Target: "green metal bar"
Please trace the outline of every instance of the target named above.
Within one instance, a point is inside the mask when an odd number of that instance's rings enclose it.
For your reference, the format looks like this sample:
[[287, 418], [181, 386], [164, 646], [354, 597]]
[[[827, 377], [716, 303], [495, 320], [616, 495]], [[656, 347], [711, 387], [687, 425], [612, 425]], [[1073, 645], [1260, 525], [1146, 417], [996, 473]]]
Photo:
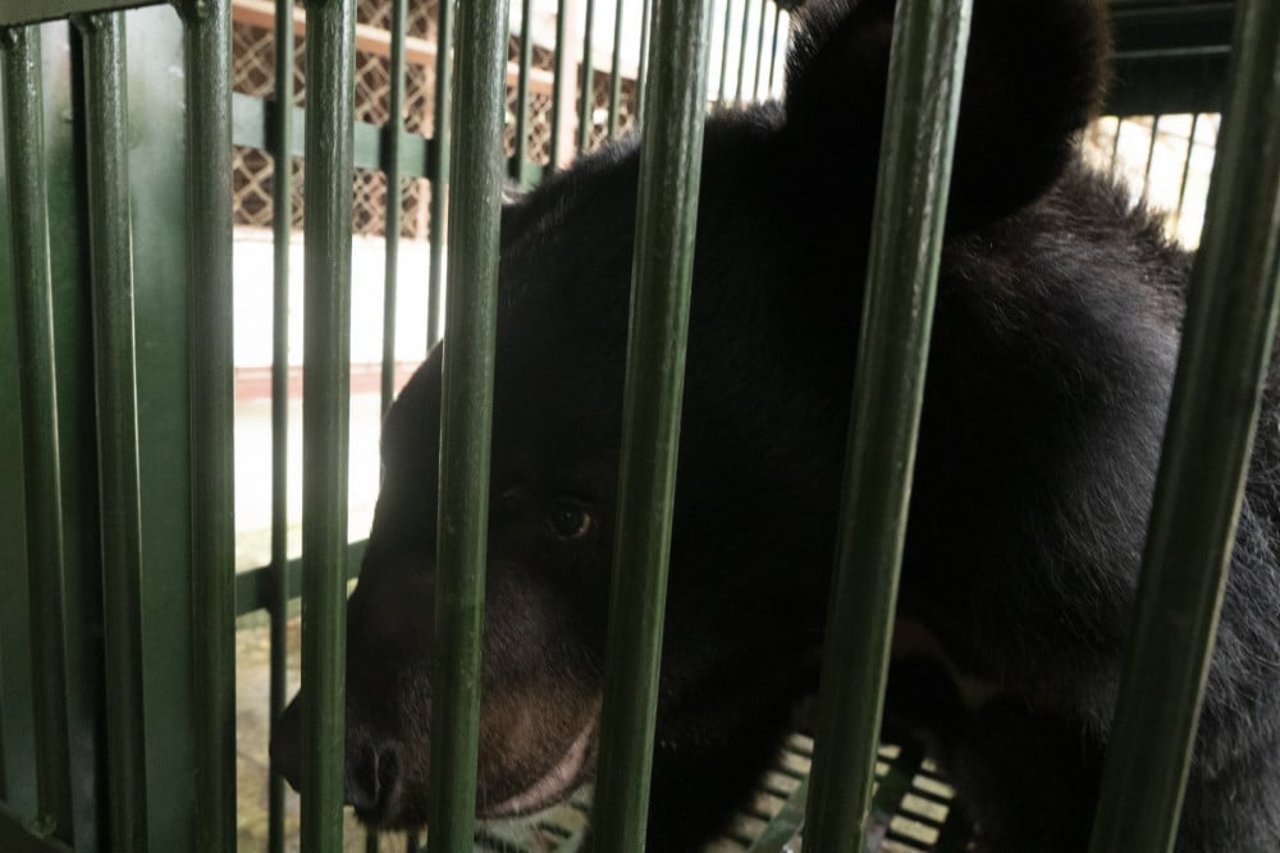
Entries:
[[817, 850], [861, 850], [866, 831], [880, 727], [885, 683], [922, 397], [972, 0], [906, 0], [897, 5], [863, 320], [856, 369], [848, 455], [823, 660], [805, 846]]
[[570, 56], [568, 37], [570, 21], [567, 12], [567, 0], [558, 0], [557, 9], [556, 38], [552, 101], [549, 170], [553, 173], [557, 168], [557, 158], [561, 147], [562, 103], [564, 94], [563, 90], [564, 82], [567, 78]]
[[772, 45], [772, 51], [770, 56], [768, 80], [768, 88], [770, 95], [774, 90], [776, 61], [779, 53], [779, 37], [781, 29], [781, 18], [782, 10], [780, 6], [775, 3], [775, 8]]
[[[7, 716], [0, 706], [0, 802], [8, 802], [10, 799], [8, 778], [11, 772], [8, 767], [5, 744], [6, 740]], [[0, 636], [0, 686], [4, 685], [4, 647], [3, 638]]]
[[1138, 593], [1136, 613], [1107, 760], [1091, 849], [1097, 851], [1168, 851], [1173, 846], [1240, 507], [1261, 394], [1271, 350], [1280, 284], [1280, 31], [1280, 5], [1267, 0], [1245, 0], [1239, 5], [1233, 79], [1212, 181], [1205, 234], [1193, 270], [1182, 344]]
[[522, 15], [520, 41], [520, 69], [517, 88], [516, 133], [516, 148], [510, 176], [522, 185], [526, 184], [526, 166], [528, 162], [529, 124], [529, 74], [532, 62], [533, 43], [531, 33], [532, 0], [522, 0]]
[[641, 25], [640, 45], [637, 77], [635, 87], [635, 94], [633, 118], [637, 128], [642, 127], [642, 121], [646, 107], [647, 81], [648, 74], [652, 16], [652, 0], [642, 0]]
[[728, 67], [729, 47], [732, 28], [732, 0], [725, 0], [725, 13], [722, 37], [722, 48], [720, 64], [719, 87], [719, 98], [718, 103], [722, 103], [727, 99], [728, 91]]
[[[72, 806], [77, 848], [86, 853], [105, 847], [109, 803], [97, 801], [96, 793], [107, 784], [106, 692], [102, 639], [97, 630], [103, 614], [95, 391], [90, 249], [84, 143], [83, 55], [77, 31], [66, 25], [41, 28], [45, 89], [44, 125], [50, 234], [62, 237], [51, 257], [56, 355], [67, 624], [65, 632], [69, 681], [75, 688], [66, 695], [71, 735]], [[25, 814], [35, 814], [35, 744], [10, 741], [9, 770], [24, 774], [11, 776], [7, 804]], [[6, 721], [20, 726], [9, 731], [21, 732], [30, 720], [30, 657], [22, 653], [5, 661], [8, 679], [18, 670], [26, 673], [22, 687], [26, 715], [6, 714]], [[0, 482], [22, 483], [11, 454], [0, 454]], [[0, 398], [14, 401], [8, 421], [18, 420], [16, 377]], [[17, 357], [0, 351], [0, 359], [16, 367]], [[15, 621], [11, 617], [0, 634], [11, 637]], [[0, 547], [0, 563], [16, 549]], [[0, 422], [0, 436], [17, 435]], [[8, 242], [0, 237], [0, 256], [8, 251]], [[8, 509], [0, 493], [0, 516]], [[11, 702], [15, 697], [12, 687], [6, 691]], [[25, 635], [28, 622], [24, 617], [21, 626]], [[4, 603], [0, 611], [17, 609]]]
[[198, 827], [196, 837], [197, 849], [210, 853], [236, 848], [236, 766], [234, 565], [235, 557], [234, 502], [234, 416], [232, 266], [231, 26], [230, 0], [187, 0], [181, 5], [186, 29], [188, 250], [192, 503], [192, 588], [195, 603], [193, 628]]
[[1119, 161], [1120, 142], [1123, 129], [1125, 122], [1123, 118], [1118, 116], [1116, 130], [1113, 140], [1109, 169], [1110, 174], [1114, 175], [1116, 171]]
[[[738, 59], [735, 95], [735, 103], [740, 105], [743, 101], [745, 72], [749, 34], [749, 25], [751, 18], [750, 12], [751, 0], [743, 0], [742, 21]], [[760, 0], [763, 4], [764, 0]]]
[[427, 345], [429, 351], [442, 337], [442, 308], [445, 295], [446, 253], [451, 165], [451, 122], [453, 30], [453, 12], [455, 0], [439, 0], [437, 22], [437, 55], [433, 128], [434, 146], [430, 177], [431, 195], [429, 214], [430, 218], [430, 259]]
[[[19, 374], [16, 298], [8, 298], [17, 284], [8, 260], [13, 254], [11, 243], [12, 232], [7, 192], [0, 192], [0, 258], [7, 259], [0, 263], [0, 446], [13, 449], [0, 455], [0, 559], [0, 583], [7, 592], [0, 596], [0, 803], [29, 819], [39, 813], [34, 711], [34, 675], [25, 520], [25, 470], [22, 455], [22, 410]], [[56, 377], [60, 391], [67, 393], [65, 353], [70, 343], [56, 324], [53, 335], [59, 347], [54, 358], [62, 372]], [[74, 515], [63, 532], [65, 553], [74, 553]], [[59, 447], [64, 477], [68, 473], [66, 457], [75, 458], [75, 445]], [[43, 125], [49, 137], [57, 141], [66, 127]], [[0, 153], [0, 185], [8, 185], [6, 158]], [[58, 222], [56, 208], [51, 209], [51, 233]], [[75, 496], [63, 482], [63, 497]], [[4, 89], [0, 86], [0, 105], [5, 101]], [[60, 417], [65, 420], [69, 414], [60, 407]], [[51, 202], [56, 201], [52, 187], [49, 192]], [[50, 178], [60, 174], [50, 167]]]
[[112, 794], [107, 813], [112, 850], [146, 851], [147, 839], [141, 612], [141, 535], [132, 254], [129, 199], [127, 110], [124, 66], [125, 32], [122, 12], [76, 18], [84, 48], [87, 173], [93, 301], [102, 554], [108, 786]]
[[620, 465], [619, 508], [611, 590], [600, 750], [592, 825], [593, 845], [606, 852], [644, 850], [679, 434], [706, 102], [711, 0], [655, 0], [654, 9], [653, 81], [641, 154]]
[[623, 24], [623, 12], [624, 4], [623, 0], [615, 0], [615, 24], [612, 51], [611, 84], [608, 119], [608, 133], [610, 138], [616, 137], [619, 130], [622, 74], [621, 76], [621, 55]]
[[1178, 199], [1174, 213], [1175, 227], [1180, 226], [1182, 220], [1193, 156], [1195, 149], [1197, 132], [1201, 114], [1195, 112], [1192, 119], [1179, 189]]
[[448, 329], [443, 356], [437, 568], [434, 629], [435, 668], [433, 674], [429, 844], [434, 853], [460, 853], [472, 850], [476, 783], [481, 652], [489, 495], [489, 474], [503, 149], [506, 54], [506, 1], [472, 0], [459, 8], [457, 97], [453, 112], [459, 182], [449, 213]]
[[1143, 183], [1143, 198], [1147, 197], [1150, 187], [1151, 172], [1158, 140], [1159, 127], [1162, 115], [1155, 115], [1152, 119], [1151, 133], [1150, 140], [1145, 163]]
[[764, 64], [764, 51], [768, 6], [768, 0], [760, 0], [760, 15], [758, 25], [754, 82], [752, 93], [752, 101], [758, 101], [760, 97], [760, 89]]
[[63, 841], [73, 841], [70, 747], [67, 703], [66, 608], [60, 458], [51, 279], [49, 217], [44, 150], [43, 100], [39, 30], [33, 26], [0, 30], [0, 46], [3, 56], [5, 150], [10, 219], [24, 474], [27, 561], [39, 822]]
[[146, 830], [152, 851], [197, 850], [201, 807], [195, 795], [200, 782], [198, 724], [204, 718], [197, 705], [198, 689], [194, 668], [198, 601], [193, 567], [195, 483], [192, 478], [192, 356], [189, 216], [193, 193], [189, 187], [186, 139], [188, 97], [184, 53], [185, 30], [182, 16], [172, 7], [154, 7], [127, 15], [129, 47], [125, 52], [130, 101], [127, 120], [130, 163], [131, 240], [136, 247], [132, 267], [135, 317], [139, 492], [142, 496], [141, 549], [141, 638], [145, 728]]
[[[276, 0], [275, 31], [275, 108], [271, 118], [273, 264], [271, 416], [272, 442], [270, 600], [270, 651], [269, 698], [271, 735], [275, 735], [287, 698], [287, 636], [289, 589], [287, 542], [288, 516], [289, 320], [290, 245], [292, 229], [292, 170], [294, 42], [292, 27], [293, 0]], [[283, 853], [285, 841], [285, 779], [277, 769], [271, 768], [268, 781], [268, 853]], [[242, 613], [237, 595], [237, 616]]]
[[307, 115], [305, 193], [306, 221], [305, 258], [303, 448], [302, 734], [301, 847], [318, 853], [343, 849], [345, 628], [349, 414], [349, 380], [355, 0], [307, 0]]
[[[381, 409], [384, 415], [392, 403], [395, 389], [396, 351], [395, 330], [400, 239], [402, 212], [402, 190], [399, 148], [390, 140], [384, 147], [386, 157], [383, 167], [386, 181], [384, 282], [383, 337], [381, 383]], [[407, 0], [391, 0], [391, 29], [389, 120], [385, 130], [391, 140], [398, 139], [404, 128], [405, 68], [404, 46], [407, 22]]]
[[578, 153], [584, 153], [590, 148], [594, 119], [594, 89], [593, 40], [595, 0], [586, 0], [580, 83], [579, 128]]

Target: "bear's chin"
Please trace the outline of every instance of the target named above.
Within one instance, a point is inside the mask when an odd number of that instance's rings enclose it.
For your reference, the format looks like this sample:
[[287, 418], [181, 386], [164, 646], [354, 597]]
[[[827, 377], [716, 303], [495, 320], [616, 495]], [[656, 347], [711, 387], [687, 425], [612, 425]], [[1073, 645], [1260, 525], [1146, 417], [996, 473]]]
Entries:
[[498, 820], [536, 813], [565, 800], [585, 781], [592, 764], [597, 726], [597, 719], [594, 715], [588, 721], [557, 763], [520, 793], [494, 804], [478, 804], [477, 817], [482, 820]]

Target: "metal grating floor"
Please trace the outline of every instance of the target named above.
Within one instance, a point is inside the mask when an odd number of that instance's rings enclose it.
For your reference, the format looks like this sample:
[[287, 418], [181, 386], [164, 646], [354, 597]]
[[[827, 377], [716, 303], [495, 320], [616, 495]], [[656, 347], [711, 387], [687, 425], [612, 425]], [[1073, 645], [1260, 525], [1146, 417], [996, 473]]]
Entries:
[[[873, 825], [867, 849], [888, 853], [957, 853], [968, 848], [968, 829], [953, 805], [954, 791], [940, 776], [937, 767], [919, 751], [886, 744], [880, 750], [876, 768], [877, 785], [873, 808]], [[734, 816], [723, 835], [703, 849], [705, 853], [799, 853], [803, 848], [802, 823], [813, 744], [811, 738], [795, 733], [788, 738], [773, 767], [765, 773], [748, 808]], [[477, 834], [475, 850], [496, 853], [567, 853], [577, 849], [590, 809], [591, 786], [585, 786], [566, 802], [540, 814], [512, 821], [487, 823]]]

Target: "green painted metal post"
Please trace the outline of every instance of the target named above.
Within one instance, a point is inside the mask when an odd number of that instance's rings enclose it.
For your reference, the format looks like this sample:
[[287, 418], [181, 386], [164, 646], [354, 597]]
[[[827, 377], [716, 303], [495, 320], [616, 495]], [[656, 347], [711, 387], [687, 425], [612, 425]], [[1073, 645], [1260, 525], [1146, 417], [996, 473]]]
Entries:
[[75, 18], [84, 46], [87, 168], [94, 325], [102, 555], [108, 784], [112, 793], [108, 816], [111, 850], [147, 851], [147, 832], [141, 612], [141, 526], [131, 224], [127, 154], [129, 145], [124, 71], [125, 33], [123, 13], [104, 13]]
[[1159, 127], [1162, 117], [1161, 115], [1155, 115], [1152, 120], [1151, 133], [1144, 169], [1143, 182], [1143, 198], [1147, 197], [1150, 189], [1152, 169], [1158, 141]]
[[642, 0], [640, 46], [633, 112], [634, 123], [637, 129], [642, 128], [646, 101], [652, 16], [652, 0]]
[[805, 845], [819, 851], [862, 850], [873, 783], [889, 651], [921, 406], [972, 0], [904, 0], [897, 6], [861, 337], [858, 352], [844, 490], [825, 640]]
[[[270, 678], [269, 693], [271, 732], [274, 736], [287, 699], [287, 625], [289, 609], [288, 544], [289, 301], [290, 249], [292, 226], [292, 167], [294, 48], [292, 0], [275, 0], [275, 109], [271, 120], [273, 267], [271, 402], [272, 460], [271, 499], [271, 521]], [[268, 779], [268, 853], [283, 853], [285, 838], [285, 779], [274, 767]]]
[[593, 46], [594, 14], [595, 0], [585, 0], [585, 19], [583, 39], [583, 48], [580, 79], [579, 126], [578, 153], [584, 153], [590, 148], [594, 123], [594, 79]]
[[1186, 196], [1196, 144], [1196, 138], [1201, 114], [1195, 113], [1192, 117], [1187, 143], [1177, 202], [1173, 215], [1176, 226], [1180, 226], [1185, 206]]
[[526, 171], [528, 163], [529, 125], [529, 78], [532, 61], [533, 43], [531, 32], [532, 0], [522, 0], [522, 13], [520, 43], [520, 68], [517, 89], [517, 99], [515, 141], [515, 153], [510, 176], [522, 185], [526, 184]]
[[49, 220], [39, 30], [35, 27], [14, 27], [0, 31], [4, 76], [4, 144], [9, 198], [19, 386], [22, 421], [28, 586], [31, 633], [32, 687], [37, 765], [38, 821], [43, 830], [66, 842], [73, 841], [70, 747], [67, 700], [66, 605], [60, 459], [51, 280]]
[[564, 94], [563, 88], [568, 75], [571, 53], [568, 42], [569, 27], [571, 22], [567, 13], [567, 0], [558, 0], [557, 8], [556, 41], [553, 82], [550, 142], [550, 156], [548, 170], [553, 173], [558, 167], [557, 158], [561, 147], [562, 105]]
[[616, 137], [619, 131], [622, 75], [621, 70], [621, 53], [622, 41], [624, 0], [615, 0], [614, 15], [614, 29], [612, 51], [610, 97], [608, 115], [608, 135], [610, 139]]
[[391, 15], [390, 89], [388, 101], [389, 118], [384, 131], [384, 168], [386, 182], [383, 329], [381, 381], [381, 409], [384, 415], [394, 400], [396, 365], [395, 319], [397, 300], [398, 271], [402, 210], [402, 195], [399, 141], [404, 127], [405, 67], [404, 47], [407, 19], [407, 0], [391, 0]]
[[[749, 31], [751, 0], [743, 0], [742, 21], [737, 68], [735, 95], [735, 103], [740, 106], [743, 102], [745, 73], [747, 58], [747, 51], [749, 40]], [[764, 0], [759, 0], [762, 4]]]
[[719, 88], [719, 96], [718, 103], [723, 103], [728, 97], [728, 65], [730, 38], [732, 31], [732, 0], [725, 0], [724, 24], [722, 35], [722, 49], [720, 61]]
[[769, 93], [771, 96], [774, 90], [776, 61], [779, 53], [779, 36], [781, 31], [782, 17], [782, 10], [780, 6], [775, 4], [775, 8], [772, 44], [772, 51], [770, 56], [768, 80], [768, 87]]
[[442, 308], [445, 295], [446, 256], [451, 163], [451, 118], [453, 51], [453, 13], [455, 0], [439, 0], [437, 22], [437, 57], [434, 99], [433, 141], [430, 182], [431, 190], [430, 211], [430, 271], [428, 301], [428, 324], [427, 343], [429, 351], [443, 335]]
[[1121, 140], [1125, 121], [1123, 117], [1117, 117], [1116, 131], [1112, 141], [1112, 148], [1110, 156], [1109, 172], [1114, 175], [1119, 164], [1119, 157]]
[[[380, 409], [384, 417], [394, 400], [396, 364], [396, 311], [400, 238], [402, 211], [402, 195], [399, 142], [403, 128], [405, 63], [404, 52], [407, 19], [406, 0], [391, 0], [390, 90], [388, 99], [389, 119], [384, 129], [383, 166], [387, 188], [384, 212], [384, 295]], [[366, 851], [377, 853], [380, 833], [371, 829], [366, 832]]]
[[711, 0], [654, 0], [653, 76], [641, 154], [620, 466], [619, 509], [611, 589], [599, 763], [592, 824], [593, 844], [601, 851], [640, 851], [644, 849], [677, 459], [706, 102]]
[[1270, 0], [1245, 0], [1238, 8], [1232, 89], [1218, 146], [1203, 240], [1193, 270], [1179, 363], [1152, 512], [1134, 622], [1092, 840], [1091, 851], [1169, 851], [1173, 847], [1255, 431], [1259, 401], [1273, 340], [1280, 281], [1280, 6]]
[[323, 853], [343, 849], [345, 630], [349, 413], [349, 360], [351, 280], [355, 0], [307, 0], [306, 203], [304, 342], [303, 460], [302, 735], [301, 849]]
[[758, 101], [760, 97], [760, 89], [764, 64], [764, 51], [768, 6], [768, 0], [760, 0], [760, 14], [758, 22], [757, 40], [755, 57], [754, 82], [752, 90], [752, 99]]
[[449, 280], [446, 305], [448, 328], [443, 357], [437, 569], [433, 647], [437, 650], [433, 675], [429, 846], [433, 853], [460, 853], [472, 850], [474, 821], [484, 584], [487, 550], [490, 445], [497, 295], [499, 222], [501, 203], [506, 56], [506, 3], [502, 0], [473, 0], [459, 7], [457, 88], [453, 115], [459, 183], [449, 213]]
[[193, 631], [197, 764], [198, 850], [210, 852], [234, 850], [236, 843], [236, 768], [234, 563], [235, 559], [234, 493], [234, 415], [232, 262], [231, 30], [230, 0], [187, 0], [180, 6], [186, 28], [188, 253], [191, 434]]

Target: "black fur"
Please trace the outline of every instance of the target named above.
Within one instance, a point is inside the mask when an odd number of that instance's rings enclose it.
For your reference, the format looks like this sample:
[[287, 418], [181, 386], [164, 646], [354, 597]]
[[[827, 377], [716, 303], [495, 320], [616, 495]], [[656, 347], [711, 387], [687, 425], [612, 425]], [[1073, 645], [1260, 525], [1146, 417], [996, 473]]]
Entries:
[[[902, 645], [891, 676], [887, 725], [930, 740], [955, 780], [989, 850], [1084, 850], [1132, 606], [1178, 342], [1190, 258], [1165, 240], [1156, 221], [1079, 161], [1076, 138], [1102, 98], [1109, 41], [1101, 0], [976, 0], [898, 616], [933, 648]], [[770, 759], [797, 700], [813, 689], [819, 659], [865, 271], [893, 3], [868, 0], [819, 7], [790, 60], [787, 103], [714, 116], [706, 132], [649, 849], [687, 850], [715, 832]], [[614, 507], [638, 154], [630, 142], [587, 158], [507, 212], [503, 222], [480, 799], [483, 808], [526, 787], [557, 763], [598, 702]], [[440, 352], [433, 354], [393, 407], [384, 430], [385, 481], [361, 580], [350, 606], [349, 750], [366, 818], [387, 827], [420, 823], [424, 812], [438, 454]], [[1271, 383], [1250, 475], [1177, 849], [1183, 853], [1280, 850], [1280, 576], [1275, 555], [1280, 424]], [[589, 534], [567, 541], [547, 525], [548, 513], [565, 499], [594, 517]], [[272, 748], [287, 770], [297, 746], [288, 730]], [[948, 674], [940, 688], [920, 668]]]

